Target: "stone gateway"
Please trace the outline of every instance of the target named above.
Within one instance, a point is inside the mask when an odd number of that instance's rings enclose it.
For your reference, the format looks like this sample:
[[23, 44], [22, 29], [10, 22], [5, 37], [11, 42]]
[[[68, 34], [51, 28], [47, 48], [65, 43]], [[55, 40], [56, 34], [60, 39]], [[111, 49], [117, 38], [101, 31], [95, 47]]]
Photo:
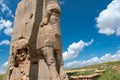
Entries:
[[69, 80], [68, 77], [64, 71], [64, 69], [62, 57], [62, 47], [61, 42], [60, 23], [60, 15], [61, 13], [59, 3], [58, 4], [57, 0], [21, 0], [17, 8], [15, 17], [14, 26], [12, 37], [10, 50], [10, 54], [8, 68], [6, 80]]

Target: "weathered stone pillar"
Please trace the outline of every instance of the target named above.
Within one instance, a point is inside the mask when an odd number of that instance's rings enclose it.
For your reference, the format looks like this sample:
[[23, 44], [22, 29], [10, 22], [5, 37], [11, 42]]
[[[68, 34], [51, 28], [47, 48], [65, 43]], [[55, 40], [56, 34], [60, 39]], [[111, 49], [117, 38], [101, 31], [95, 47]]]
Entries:
[[[68, 80], [68, 78], [66, 74], [65, 75], [63, 66], [62, 53], [61, 39], [60, 26], [60, 13], [61, 15], [60, 7], [57, 1], [58, 0], [45, 0], [43, 10], [43, 14], [44, 12], [43, 16], [42, 21], [39, 27], [39, 30], [37, 40], [37, 52], [38, 54], [42, 54], [43, 56], [43, 58], [47, 67], [46, 67], [42, 70], [47, 70], [47, 72], [45, 72], [50, 74], [49, 77], [51, 78], [46, 80]], [[41, 74], [41, 76], [45, 75], [43, 74]], [[41, 69], [38, 71], [41, 72]], [[46, 79], [43, 77], [44, 79], [42, 80]]]
[[[10, 50], [9, 65], [8, 64], [7, 79], [5, 80], [37, 80], [38, 76], [37, 73], [38, 75], [38, 65], [35, 65], [34, 71], [32, 73], [31, 71], [32, 60], [36, 57], [36, 41], [38, 33], [40, 23], [42, 19], [43, 4], [43, 0], [21, 0], [17, 8], [15, 17], [14, 26], [12, 37]], [[36, 75], [30, 75], [33, 73], [36, 73], [34, 74]], [[36, 78], [34, 79], [30, 79], [34, 77]]]
[[58, 3], [57, 0], [21, 0], [17, 8], [15, 17], [14, 26], [11, 43], [10, 51], [9, 64], [8, 63], [7, 79], [5, 80], [68, 80], [68, 78], [64, 71], [63, 65], [62, 54], [61, 38], [60, 27], [60, 8]]

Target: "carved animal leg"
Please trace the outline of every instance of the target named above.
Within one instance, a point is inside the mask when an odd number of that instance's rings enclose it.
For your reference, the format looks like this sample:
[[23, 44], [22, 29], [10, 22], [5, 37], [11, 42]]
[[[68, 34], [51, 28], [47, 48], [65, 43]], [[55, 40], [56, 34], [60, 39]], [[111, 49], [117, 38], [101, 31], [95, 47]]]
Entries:
[[55, 50], [55, 55], [57, 66], [56, 64], [57, 68], [58, 74], [60, 74], [61, 63], [62, 59], [62, 53], [59, 53], [62, 51], [58, 50]]
[[43, 55], [48, 66], [51, 76], [51, 80], [60, 80], [60, 78], [57, 71], [56, 66], [56, 61], [54, 55], [54, 51], [53, 47], [45, 47], [41, 50], [43, 50]]
[[64, 63], [62, 57], [62, 51], [60, 50], [56, 50], [55, 52], [57, 56], [56, 55], [57, 60], [56, 58], [57, 62], [57, 65], [59, 66], [57, 66], [59, 70], [59, 74], [61, 78], [61, 80], [69, 80], [67, 75], [66, 74], [64, 70]]

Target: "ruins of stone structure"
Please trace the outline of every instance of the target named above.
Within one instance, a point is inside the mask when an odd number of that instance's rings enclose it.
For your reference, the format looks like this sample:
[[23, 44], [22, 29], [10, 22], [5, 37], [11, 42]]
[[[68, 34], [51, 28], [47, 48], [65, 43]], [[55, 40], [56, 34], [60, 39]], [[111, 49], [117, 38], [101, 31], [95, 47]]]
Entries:
[[7, 76], [6, 80], [68, 80], [68, 78], [64, 71], [63, 65], [62, 54], [61, 38], [60, 27], [60, 14], [61, 14], [59, 5], [57, 1], [58, 0], [21, 0], [17, 7], [15, 19], [14, 23], [14, 27], [12, 37], [10, 52], [9, 62], [8, 67]]

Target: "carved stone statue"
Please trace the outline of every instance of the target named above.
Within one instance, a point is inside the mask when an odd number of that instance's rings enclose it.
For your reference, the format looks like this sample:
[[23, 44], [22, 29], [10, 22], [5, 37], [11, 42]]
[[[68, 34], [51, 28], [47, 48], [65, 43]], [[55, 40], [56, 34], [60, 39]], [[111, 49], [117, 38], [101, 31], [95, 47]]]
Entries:
[[67, 75], [66, 77], [65, 73], [62, 73], [65, 71], [61, 71], [63, 67], [62, 54], [61, 38], [60, 27], [60, 8], [58, 2], [55, 0], [47, 0], [45, 5], [43, 18], [41, 23], [40, 25], [37, 42], [37, 48], [43, 50], [41, 51], [44, 57], [46, 63], [47, 63], [51, 76], [52, 80], [65, 80], [63, 79], [67, 80]]
[[7, 79], [5, 80], [69, 80], [67, 75], [65, 74], [64, 69], [62, 57], [62, 47], [61, 42], [60, 23], [60, 14], [61, 14], [59, 5], [57, 1], [58, 0], [22, 0], [18, 5], [18, 7], [16, 13], [15, 19], [13, 32], [11, 44], [10, 55], [8, 69], [7, 75]]

